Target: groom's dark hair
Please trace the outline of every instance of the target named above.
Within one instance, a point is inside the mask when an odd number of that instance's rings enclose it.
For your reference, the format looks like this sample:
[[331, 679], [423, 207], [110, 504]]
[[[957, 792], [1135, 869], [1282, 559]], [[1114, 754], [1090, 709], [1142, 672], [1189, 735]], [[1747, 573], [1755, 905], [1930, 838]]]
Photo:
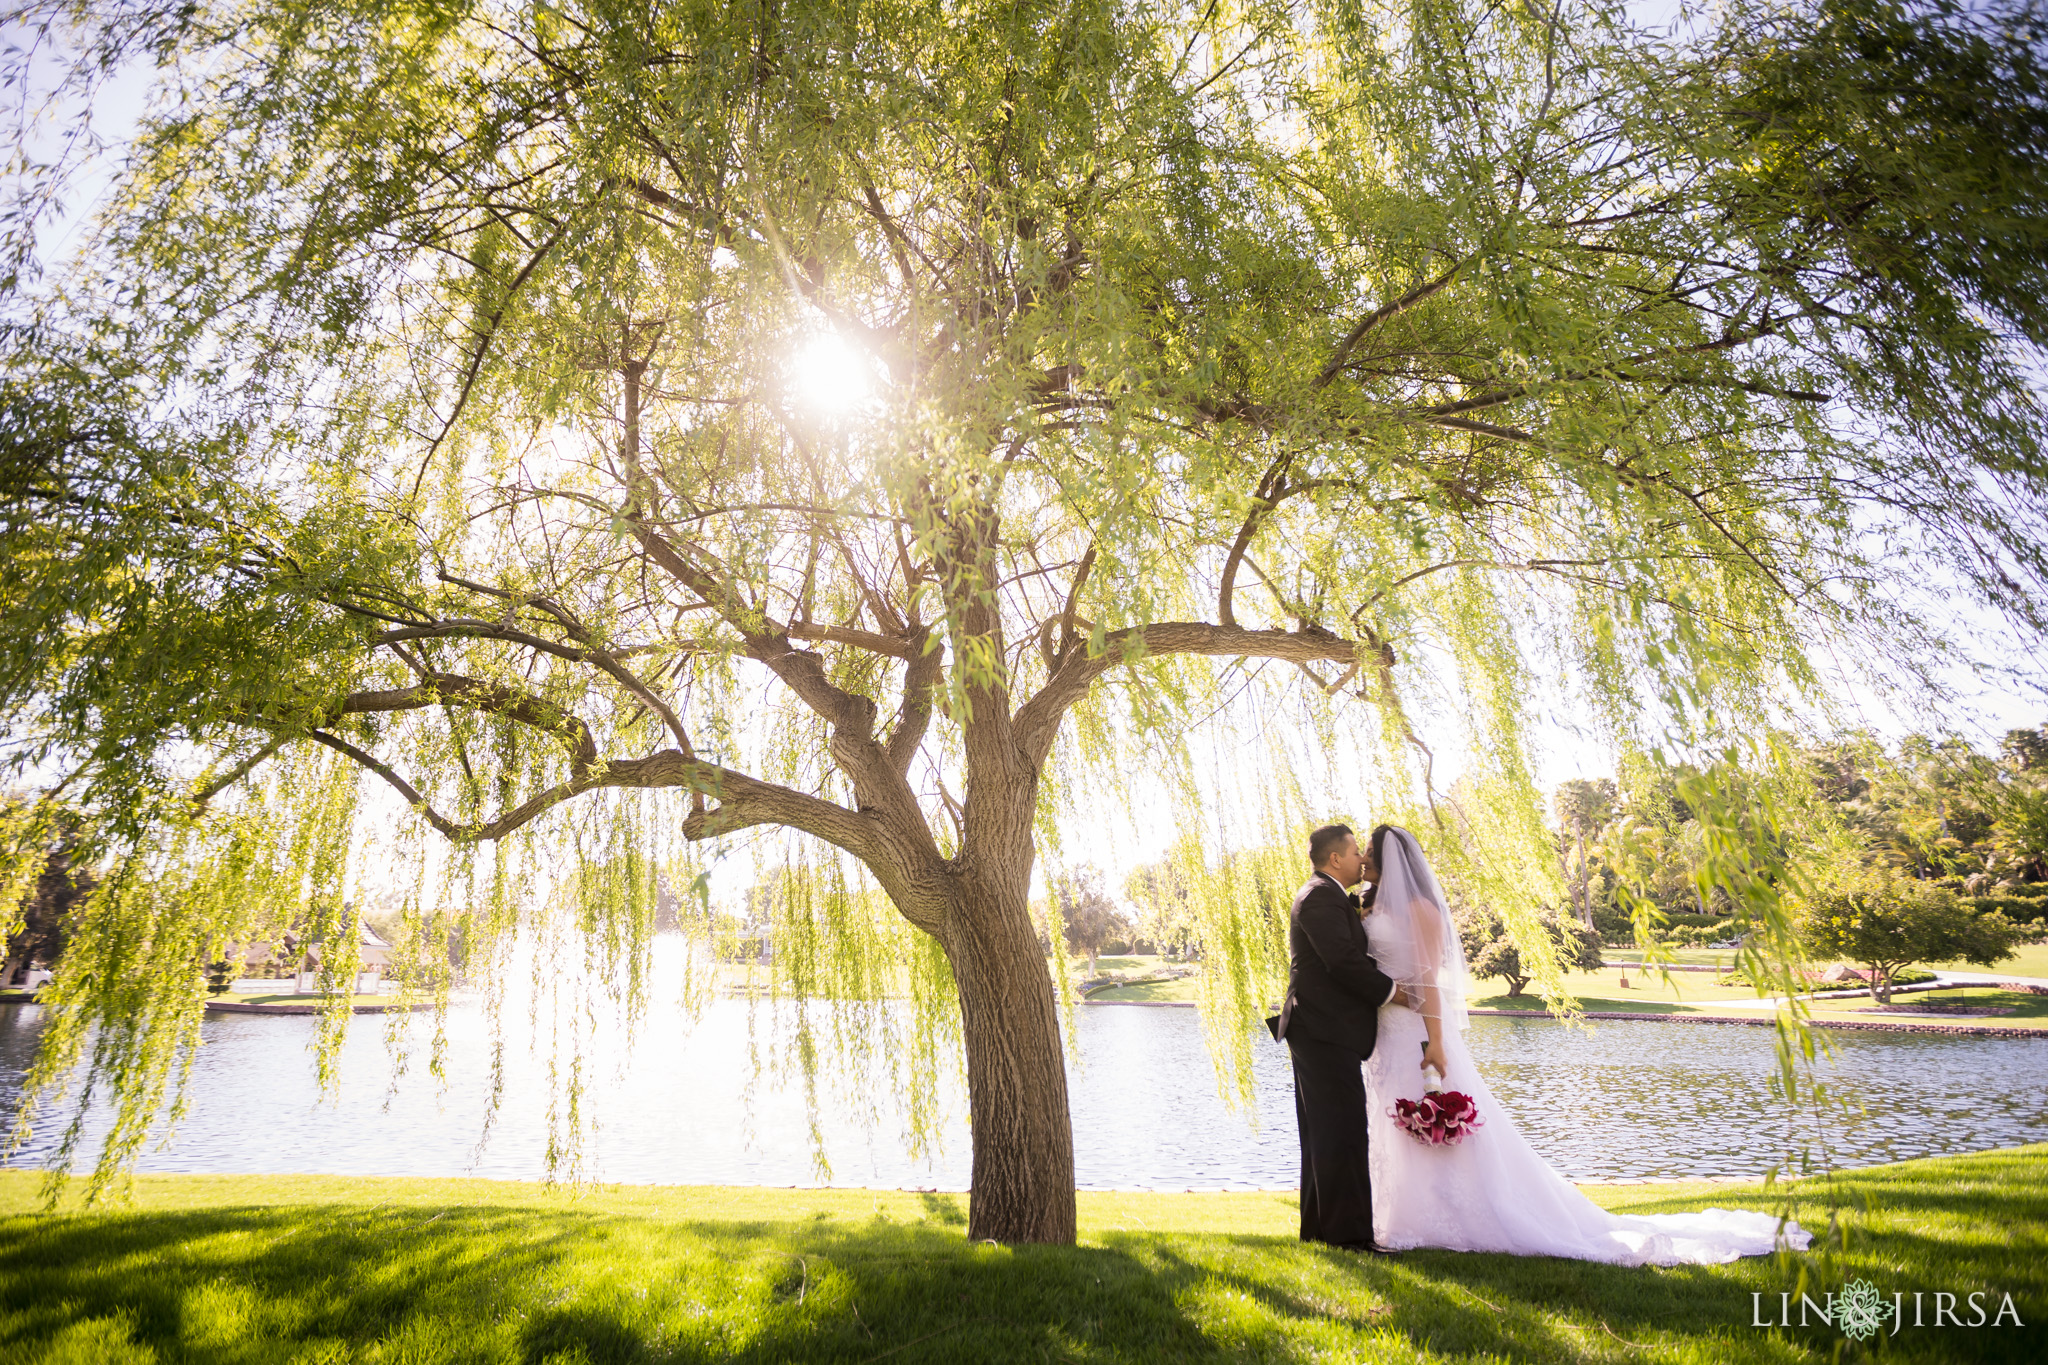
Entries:
[[1331, 824], [1316, 829], [1311, 833], [1309, 841], [1309, 854], [1312, 867], [1321, 868], [1336, 848], [1340, 846], [1343, 840], [1352, 836], [1353, 832], [1349, 826], [1342, 824]]

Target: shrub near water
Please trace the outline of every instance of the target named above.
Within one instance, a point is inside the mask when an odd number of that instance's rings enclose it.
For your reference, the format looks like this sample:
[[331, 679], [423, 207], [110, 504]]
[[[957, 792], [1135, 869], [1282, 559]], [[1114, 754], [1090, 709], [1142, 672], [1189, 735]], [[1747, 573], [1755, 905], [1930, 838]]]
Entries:
[[1980, 914], [1940, 884], [1902, 876], [1889, 867], [1865, 866], [1838, 870], [1801, 898], [1798, 904], [1800, 935], [1807, 948], [1817, 956], [1857, 962], [1873, 973], [1872, 988], [1880, 1002], [1888, 1001], [1896, 974], [1909, 963], [1966, 961], [1987, 967], [2012, 956], [2014, 947], [2027, 936], [2018, 927], [1998, 913]]
[[[1518, 996], [1536, 974], [1532, 966], [1525, 964], [1523, 953], [1500, 916], [1481, 906], [1461, 905], [1454, 916], [1470, 975], [1478, 981], [1496, 977], [1508, 983], [1508, 996]], [[1538, 914], [1538, 923], [1551, 940], [1556, 960], [1566, 970], [1593, 971], [1602, 966], [1601, 936], [1560, 911], [1547, 908]]]

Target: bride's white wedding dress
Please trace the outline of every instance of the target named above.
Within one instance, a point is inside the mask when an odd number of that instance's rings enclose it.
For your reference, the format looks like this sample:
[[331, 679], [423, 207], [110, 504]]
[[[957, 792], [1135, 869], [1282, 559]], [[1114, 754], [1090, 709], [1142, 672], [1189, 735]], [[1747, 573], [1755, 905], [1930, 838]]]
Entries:
[[[1766, 1213], [1720, 1209], [1665, 1215], [1613, 1215], [1594, 1204], [1536, 1153], [1482, 1078], [1464, 1041], [1463, 958], [1439, 888], [1411, 834], [1393, 829], [1385, 838], [1375, 906], [1365, 922], [1369, 944], [1382, 970], [1409, 988], [1381, 1010], [1377, 1045], [1366, 1065], [1374, 1239], [1388, 1249], [1436, 1248], [1564, 1257], [1628, 1265], [1714, 1264], [1775, 1251], [1781, 1243], [1804, 1250], [1811, 1235]], [[1471, 1095], [1484, 1124], [1455, 1145], [1430, 1147], [1398, 1127], [1389, 1112], [1397, 1098], [1419, 1099], [1423, 1092], [1422, 1046], [1427, 1036], [1424, 1016], [1399, 1001], [1405, 992], [1419, 1001], [1424, 986], [1436, 986], [1447, 1074], [1442, 1087]]]

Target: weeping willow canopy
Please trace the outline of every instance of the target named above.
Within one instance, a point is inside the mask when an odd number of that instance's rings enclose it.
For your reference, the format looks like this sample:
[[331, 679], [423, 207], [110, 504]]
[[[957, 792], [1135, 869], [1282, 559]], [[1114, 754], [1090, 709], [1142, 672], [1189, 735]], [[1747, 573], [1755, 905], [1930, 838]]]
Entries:
[[[1056, 994], [1029, 897], [1038, 852], [1150, 781], [1174, 795], [1205, 956], [1205, 1019], [1229, 1088], [1249, 1085], [1246, 1026], [1284, 984], [1284, 910], [1335, 774], [1369, 767], [1386, 817], [1411, 823], [1457, 887], [1501, 912], [1548, 994], [1563, 990], [1537, 911], [1564, 895], [1530, 771], [1533, 697], [1571, 697], [1622, 751], [1693, 756], [1711, 877], [1750, 917], [1758, 980], [1797, 962], [1778, 894], [1791, 865], [1767, 737], [1844, 666], [1911, 683], [1946, 658], [1921, 587], [1952, 583], [2037, 640], [2044, 625], [2042, 412], [2029, 368], [2048, 329], [2042, 20], [2031, 7], [1733, 1], [1666, 37], [1635, 30], [1618, 4], [1344, 3], [375, 3], [54, 4], [34, 16], [78, 54], [73, 93], [149, 76], [156, 92], [86, 247], [48, 279], [29, 271], [37, 215], [63, 170], [18, 158], [0, 414], [0, 691], [15, 770], [50, 794], [13, 807], [17, 878], [59, 807], [86, 814], [108, 868], [55, 984], [39, 1094], [82, 1075], [120, 1099], [102, 1176], [128, 1161], [197, 1043], [202, 966], [291, 932], [330, 943], [329, 982], [351, 975], [349, 905], [382, 884], [401, 910], [404, 989], [445, 1006], [455, 960], [496, 1006], [520, 942], [577, 967], [578, 988], [639, 1009], [658, 900], [709, 937], [702, 853], [752, 838], [768, 868], [781, 987], [857, 1003], [830, 1016], [840, 1049], [911, 1095], [913, 1139], [932, 1132], [932, 1080], [963, 1052], [974, 1146], [973, 1237], [1072, 1240], [1073, 1164]], [[553, 1157], [573, 1156], [581, 1080], [571, 1031]], [[1232, 755], [1221, 788], [1194, 753]]]

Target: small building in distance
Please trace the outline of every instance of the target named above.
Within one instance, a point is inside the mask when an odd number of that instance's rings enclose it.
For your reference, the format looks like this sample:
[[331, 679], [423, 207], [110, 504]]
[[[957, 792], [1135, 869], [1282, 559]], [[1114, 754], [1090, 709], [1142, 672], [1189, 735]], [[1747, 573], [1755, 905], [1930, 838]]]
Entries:
[[[264, 941], [251, 942], [241, 956], [241, 962], [261, 975], [291, 976], [295, 994], [309, 994], [319, 989], [319, 979], [324, 960], [324, 944], [321, 940], [304, 941], [294, 934], [287, 934], [282, 945]], [[350, 989], [352, 994], [377, 994], [383, 989], [383, 977], [395, 958], [392, 946], [370, 925], [356, 917], [357, 949], [357, 973]], [[253, 982], [236, 985], [238, 990], [250, 989]]]
[[[354, 994], [375, 994], [381, 989], [384, 972], [392, 964], [393, 952], [390, 944], [367, 923], [357, 917], [356, 924], [358, 939], [358, 970], [353, 987]], [[323, 942], [316, 940], [307, 945], [299, 960], [295, 991], [302, 994], [316, 990], [323, 959]]]

